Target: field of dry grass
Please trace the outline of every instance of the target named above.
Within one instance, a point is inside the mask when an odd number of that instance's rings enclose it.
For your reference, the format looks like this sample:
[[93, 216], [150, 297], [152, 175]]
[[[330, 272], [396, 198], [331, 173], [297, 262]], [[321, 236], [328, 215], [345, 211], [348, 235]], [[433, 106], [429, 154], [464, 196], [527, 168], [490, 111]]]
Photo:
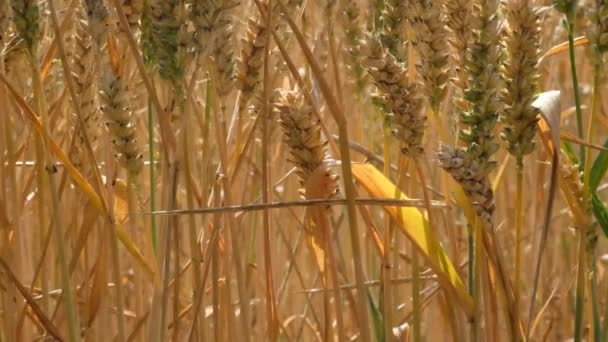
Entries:
[[605, 62], [608, 49], [608, 0], [0, 0], [0, 342], [46, 341], [608, 341], [608, 177], [608, 105]]

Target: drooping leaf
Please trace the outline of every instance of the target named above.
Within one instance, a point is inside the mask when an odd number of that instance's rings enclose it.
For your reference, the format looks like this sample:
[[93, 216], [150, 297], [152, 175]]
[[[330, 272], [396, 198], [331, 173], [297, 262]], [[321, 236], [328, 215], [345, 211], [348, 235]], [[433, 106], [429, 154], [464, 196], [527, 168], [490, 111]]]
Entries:
[[[569, 42], [566, 41], [550, 48], [539, 60], [539, 63], [541, 63], [548, 58], [564, 52], [568, 51], [569, 47]], [[580, 46], [588, 44], [589, 40], [586, 36], [581, 36], [574, 39], [574, 46]]]
[[596, 218], [598, 223], [602, 229], [606, 237], [608, 237], [608, 210], [605, 205], [603, 201], [598, 197], [597, 193], [592, 193], [592, 210]]
[[[602, 179], [608, 170], [608, 151], [602, 151], [596, 158], [591, 169], [589, 185], [591, 191], [595, 192], [600, 184]], [[608, 141], [607, 139], [603, 146], [608, 148]]]
[[[412, 241], [427, 263], [437, 275], [440, 285], [452, 292], [467, 314], [472, 315], [474, 311], [474, 303], [450, 259], [426, 221], [422, 213], [417, 208], [407, 207], [383, 206], [384, 209], [406, 237]], [[363, 188], [374, 198], [392, 198], [396, 196], [400, 199], [408, 199], [383, 173], [370, 164], [353, 164], [352, 169], [354, 177]]]

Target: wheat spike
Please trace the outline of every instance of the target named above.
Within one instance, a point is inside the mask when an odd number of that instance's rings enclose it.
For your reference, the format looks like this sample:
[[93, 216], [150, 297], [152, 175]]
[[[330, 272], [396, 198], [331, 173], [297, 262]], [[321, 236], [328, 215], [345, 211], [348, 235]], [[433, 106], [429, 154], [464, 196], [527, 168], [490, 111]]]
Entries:
[[[328, 164], [327, 141], [322, 138], [319, 120], [315, 116], [311, 107], [300, 93], [294, 91], [278, 90], [274, 98], [274, 107], [280, 118], [280, 123], [285, 137], [285, 141], [290, 150], [291, 161], [296, 167], [301, 186], [300, 192], [305, 199], [326, 199], [335, 198], [338, 192], [337, 176], [333, 173]], [[327, 234], [326, 230], [330, 228], [328, 220], [330, 207], [314, 208], [307, 208], [307, 222], [306, 226], [310, 245], [315, 255], [318, 266], [323, 273], [324, 269], [324, 259], [327, 242]]]
[[401, 150], [405, 155], [413, 157], [419, 156], [424, 152], [422, 143], [427, 117], [423, 110], [423, 100], [419, 92], [417, 84], [408, 81], [407, 69], [386, 49], [382, 45], [379, 39], [370, 35], [362, 44], [361, 54], [363, 59], [362, 63], [369, 73], [379, 91], [375, 96], [377, 101], [389, 115], [389, 119], [395, 136], [402, 144]]
[[124, 78], [124, 71], [119, 66], [116, 71], [107, 64], [104, 67], [101, 82], [100, 100], [102, 104], [101, 108], [107, 120], [106, 124], [112, 138], [115, 148], [117, 152], [116, 156], [121, 165], [131, 174], [136, 175], [141, 172], [143, 165], [143, 158], [136, 140], [136, 132], [135, 121], [129, 103], [129, 91]]
[[[100, 119], [96, 95], [97, 89], [95, 81], [97, 76], [98, 56], [90, 35], [87, 30], [86, 22], [78, 21], [76, 29], [76, 35], [72, 67], [72, 73], [74, 80], [75, 90], [77, 95], [80, 99], [80, 103], [83, 116], [84, 129], [94, 152], [100, 133]], [[79, 131], [79, 145], [83, 144], [84, 138], [83, 131]], [[82, 149], [78, 148], [76, 159], [81, 160]]]
[[106, 39], [109, 27], [109, 13], [103, 1], [97, 0], [84, 0], [84, 3], [88, 19], [89, 31], [92, 37], [96, 44], [99, 48], [103, 45]]
[[231, 21], [226, 19], [225, 12], [239, 5], [238, 0], [194, 0], [192, 4], [191, 19], [195, 29], [195, 40], [199, 51], [207, 49], [207, 51], [214, 49], [215, 41], [216, 41], [213, 36], [217, 29], [218, 29], [225, 25], [231, 25]]
[[241, 111], [245, 110], [249, 102], [256, 97], [256, 93], [261, 83], [261, 71], [264, 61], [264, 52], [269, 40], [269, 31], [263, 18], [259, 15], [248, 20], [247, 30], [245, 38], [241, 41], [241, 55], [237, 62], [237, 76], [238, 86], [241, 91], [240, 108]]
[[0, 0], [0, 52], [3, 48], [8, 33], [8, 29], [10, 21], [10, 12], [9, 0]]
[[330, 198], [335, 196], [338, 188], [335, 177], [325, 163], [328, 158], [327, 149], [327, 141], [322, 138], [320, 124], [318, 120], [315, 116], [311, 106], [307, 104], [304, 98], [299, 92], [293, 91], [279, 90], [273, 100], [276, 111], [280, 118], [280, 123], [285, 136], [285, 142], [290, 148], [292, 158], [290, 161], [296, 165], [298, 174], [302, 185], [302, 193], [305, 198], [310, 198], [306, 194], [305, 186], [312, 176], [322, 168], [324, 173], [328, 178], [328, 184], [333, 182], [333, 185], [327, 187], [327, 191], [322, 198]]
[[470, 200], [477, 215], [488, 224], [492, 225], [495, 208], [494, 197], [487, 174], [479, 166], [463, 149], [455, 148], [442, 143], [438, 155], [439, 165], [455, 179], [459, 183]]
[[382, 34], [380, 35], [382, 44], [398, 59], [402, 60], [405, 53], [402, 46], [405, 40], [404, 23], [405, 14], [407, 10], [402, 0], [388, 0], [384, 2], [384, 8], [381, 14]]
[[132, 31], [140, 31], [140, 21], [144, 8], [144, 0], [123, 0], [121, 5], [130, 27]]
[[33, 52], [33, 50], [36, 46], [38, 42], [40, 33], [40, 16], [38, 2], [37, 0], [11, 0], [11, 4], [13, 17], [13, 22], [17, 33], [19, 37], [28, 51]]
[[506, 142], [508, 151], [519, 160], [534, 150], [534, 136], [536, 132], [537, 116], [537, 110], [531, 106], [535, 98], [539, 78], [538, 65], [540, 30], [538, 13], [524, 0], [510, 0], [505, 3], [504, 9], [508, 23], [504, 41], [508, 55], [503, 71], [503, 75], [505, 86], [502, 96], [505, 107], [501, 119], [505, 126], [501, 137]]
[[414, 45], [419, 55], [417, 68], [422, 81], [422, 91], [426, 97], [432, 110], [439, 113], [439, 108], [446, 95], [447, 89], [447, 82], [449, 77], [448, 68], [449, 70], [448, 61], [449, 52], [446, 45], [447, 39], [447, 33], [444, 27], [442, 19], [441, 7], [439, 1], [429, 0], [407, 0], [408, 8], [408, 14], [414, 34]]
[[493, 154], [497, 151], [498, 145], [494, 140], [494, 135], [493, 131], [499, 115], [499, 103], [498, 98], [500, 79], [499, 69], [500, 61], [499, 21], [497, 12], [498, 4], [496, 0], [477, 0], [473, 5], [472, 42], [469, 47], [466, 69], [468, 77], [465, 98], [469, 104], [469, 110], [461, 113], [460, 118], [461, 123], [468, 127], [460, 133], [461, 140], [467, 144], [467, 153], [476, 161], [483, 172], [487, 174], [494, 168], [496, 163], [492, 158]]
[[608, 0], [594, 0], [592, 5], [589, 6], [589, 16], [591, 24], [587, 31], [587, 35], [590, 41], [594, 51], [596, 60], [600, 63], [602, 62], [602, 55], [608, 51]]
[[471, 22], [470, 22], [472, 7], [472, 2], [467, 0], [445, 0], [444, 6], [445, 18], [445, 23], [451, 34], [448, 42], [451, 47], [453, 52], [452, 57], [456, 75], [452, 80], [461, 93], [466, 87], [467, 80], [465, 67], [466, 61], [466, 56], [470, 42]]
[[178, 0], [152, 0], [147, 2], [144, 12], [143, 23], [143, 42], [145, 53], [149, 62], [158, 67], [158, 73], [162, 78], [171, 82], [178, 88], [184, 73], [184, 61], [180, 45], [185, 42], [184, 34], [185, 14], [183, 4]]
[[343, 6], [341, 19], [343, 23], [344, 31], [346, 38], [346, 45], [349, 56], [349, 63], [348, 68], [352, 73], [355, 79], [356, 87], [361, 92], [365, 87], [367, 83], [363, 69], [359, 63], [360, 57], [360, 42], [363, 37], [362, 23], [360, 16], [360, 10], [356, 1], [346, 1], [342, 2]]
[[228, 10], [222, 10], [219, 14], [217, 19], [218, 23], [214, 33], [215, 42], [212, 49], [211, 54], [213, 56], [218, 77], [215, 85], [217, 92], [220, 97], [224, 97], [228, 95], [232, 89], [234, 84], [235, 60], [234, 56], [235, 52], [234, 41], [234, 29], [231, 14]]

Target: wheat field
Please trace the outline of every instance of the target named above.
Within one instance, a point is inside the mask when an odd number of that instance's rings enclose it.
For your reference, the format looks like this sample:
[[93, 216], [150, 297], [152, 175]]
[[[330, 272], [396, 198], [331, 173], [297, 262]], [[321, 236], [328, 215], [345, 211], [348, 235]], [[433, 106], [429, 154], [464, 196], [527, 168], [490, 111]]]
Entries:
[[608, 177], [608, 105], [605, 62], [608, 49], [608, 0], [0, 0], [0, 341], [414, 341], [608, 341]]

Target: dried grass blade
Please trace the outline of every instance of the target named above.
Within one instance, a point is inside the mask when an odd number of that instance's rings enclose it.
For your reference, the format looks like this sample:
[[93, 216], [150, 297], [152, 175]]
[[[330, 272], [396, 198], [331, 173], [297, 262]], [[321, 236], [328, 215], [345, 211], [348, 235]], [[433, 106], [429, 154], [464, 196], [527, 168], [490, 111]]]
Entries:
[[34, 313], [49, 334], [59, 341], [64, 341], [58, 329], [48, 317], [44, 313], [33, 298], [29, 295], [28, 291], [19, 281], [6, 262], [2, 259], [0, 259], [0, 265], [4, 270], [6, 274], [9, 279], [17, 288], [28, 304], [32, 309]]
[[[548, 58], [564, 52], [568, 51], [569, 47], [569, 46], [568, 42], [564, 42], [562, 43], [557, 45], [548, 50], [539, 60], [539, 64], [541, 63]], [[589, 43], [588, 38], [585, 36], [581, 36], [574, 39], [574, 46], [580, 46], [585, 45]]]
[[[84, 193], [100, 212], [104, 213], [106, 212], [106, 208], [99, 195], [91, 185], [71, 162], [58, 144], [49, 136], [48, 139], [50, 151], [63, 163], [65, 168], [77, 187]], [[5, 85], [16, 102], [26, 115], [27, 118], [32, 125], [36, 134], [42, 137], [47, 135], [38, 117], [33, 110], [19, 94], [16, 90], [3, 74], [0, 74], [0, 79]]]
[[560, 133], [560, 138], [564, 140], [568, 141], [594, 149], [601, 151], [608, 151], [608, 148], [605, 147], [600, 145], [590, 143], [585, 140], [581, 139], [574, 135], [568, 132], [561, 130]]

